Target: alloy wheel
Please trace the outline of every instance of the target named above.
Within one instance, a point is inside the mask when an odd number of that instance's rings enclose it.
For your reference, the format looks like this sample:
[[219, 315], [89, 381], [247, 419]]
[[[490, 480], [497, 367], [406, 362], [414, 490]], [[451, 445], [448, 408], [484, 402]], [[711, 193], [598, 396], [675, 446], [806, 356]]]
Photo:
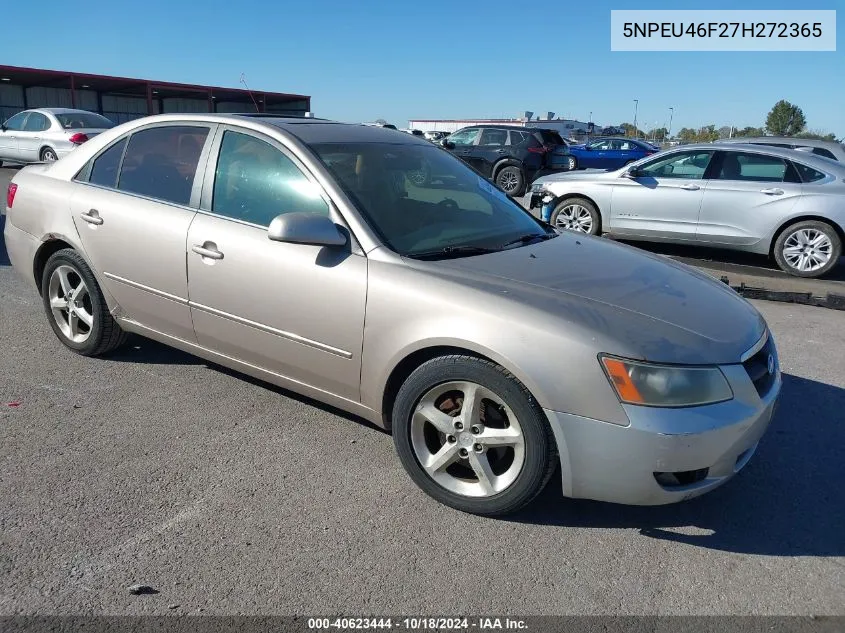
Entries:
[[498, 182], [501, 188], [507, 193], [512, 193], [519, 187], [519, 178], [515, 172], [508, 170], [503, 170], [503, 172], [499, 175]]
[[522, 429], [514, 413], [496, 393], [476, 383], [467, 381], [457, 381], [440, 384], [426, 392], [417, 405], [411, 421], [411, 444], [416, 457], [423, 469], [437, 484], [454, 493], [470, 497], [488, 497], [503, 492], [517, 479], [525, 460], [525, 442]]
[[57, 161], [57, 157], [54, 151], [48, 148], [49, 149], [44, 150], [43, 155], [43, 160], [49, 163]]
[[556, 227], [572, 231], [586, 233], [591, 233], [593, 226], [593, 220], [589, 210], [581, 205], [572, 203], [562, 207], [556, 217], [554, 223]]
[[801, 272], [813, 272], [826, 266], [830, 260], [833, 252], [833, 245], [830, 239], [824, 232], [809, 228], [805, 228], [794, 232], [786, 238], [782, 251], [784, 259], [788, 265]]
[[55, 269], [50, 278], [48, 286], [48, 295], [51, 312], [59, 329], [66, 338], [74, 343], [84, 343], [90, 336], [94, 322], [93, 310], [89, 290], [79, 273], [72, 267], [68, 265], [61, 265]]

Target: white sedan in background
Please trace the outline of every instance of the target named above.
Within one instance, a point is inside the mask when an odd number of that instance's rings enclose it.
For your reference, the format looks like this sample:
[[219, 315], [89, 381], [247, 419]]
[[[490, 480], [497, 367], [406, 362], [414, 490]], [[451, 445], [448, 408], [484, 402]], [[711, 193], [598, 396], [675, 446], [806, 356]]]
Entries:
[[40, 162], [54, 162], [97, 134], [114, 127], [114, 123], [101, 115], [84, 110], [60, 108], [41, 108], [22, 111], [0, 124], [0, 166], [4, 163], [26, 164]]
[[697, 144], [680, 147], [645, 158], [618, 170], [552, 174], [534, 181], [527, 201], [529, 208], [542, 207], [542, 219], [560, 228], [592, 234], [611, 233], [619, 237], [741, 250], [773, 257], [782, 271], [801, 277], [821, 277], [839, 263], [845, 234], [845, 165], [807, 152], [765, 146]]

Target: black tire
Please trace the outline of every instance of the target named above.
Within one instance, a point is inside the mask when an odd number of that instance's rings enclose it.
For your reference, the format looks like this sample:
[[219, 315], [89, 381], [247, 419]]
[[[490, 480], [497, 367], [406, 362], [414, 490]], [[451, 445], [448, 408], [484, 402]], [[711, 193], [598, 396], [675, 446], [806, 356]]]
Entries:
[[[55, 253], [47, 260], [41, 280], [43, 305], [50, 324], [55, 334], [64, 345], [75, 352], [85, 356], [97, 356], [104, 355], [118, 348], [126, 339], [126, 334], [112, 317], [97, 281], [84, 259], [72, 249], [63, 249]], [[93, 321], [88, 338], [83, 342], [77, 343], [68, 338], [60, 329], [50, 305], [49, 284], [52, 274], [60, 266], [69, 266], [84, 282], [87, 287]]]
[[[781, 270], [791, 275], [806, 278], [813, 278], [823, 276], [838, 264], [842, 253], [842, 242], [837, 232], [831, 225], [820, 221], [809, 220], [795, 223], [785, 228], [778, 237], [773, 248], [774, 259]], [[784, 249], [790, 237], [802, 230], [819, 232], [824, 234], [829, 240], [831, 245], [829, 261], [823, 267], [809, 271], [802, 271], [792, 266], [786, 259], [784, 255]]]
[[556, 224], [557, 220], [564, 208], [571, 205], [579, 205], [584, 208], [589, 212], [592, 221], [590, 230], [587, 233], [591, 235], [597, 235], [601, 233], [601, 216], [597, 208], [590, 200], [579, 197], [568, 198], [557, 204], [550, 217], [549, 224], [558, 228], [566, 228]]
[[510, 165], [505, 165], [496, 172], [495, 180], [496, 186], [509, 196], [513, 197], [522, 195], [525, 185], [525, 177], [522, 171], [518, 166]]
[[578, 169], [577, 157], [573, 156], [567, 156], [567, 171], [573, 171]]
[[[501, 516], [514, 513], [534, 499], [546, 486], [558, 463], [556, 446], [551, 429], [541, 408], [527, 389], [517, 378], [497, 364], [470, 356], [452, 355], [433, 359], [418, 367], [407, 379], [398, 392], [392, 414], [392, 429], [395, 446], [402, 464], [414, 482], [427, 494], [441, 503], [464, 512], [488, 516]], [[452, 381], [471, 381], [491, 390], [509, 406], [519, 421], [525, 444], [525, 460], [515, 480], [501, 492], [485, 497], [475, 497], [458, 494], [436, 483], [421, 466], [414, 451], [411, 438], [411, 422], [416, 405], [426, 392], [438, 385]]]
[[46, 147], [41, 150], [40, 157], [41, 162], [54, 162], [59, 159], [55, 150], [50, 147]]

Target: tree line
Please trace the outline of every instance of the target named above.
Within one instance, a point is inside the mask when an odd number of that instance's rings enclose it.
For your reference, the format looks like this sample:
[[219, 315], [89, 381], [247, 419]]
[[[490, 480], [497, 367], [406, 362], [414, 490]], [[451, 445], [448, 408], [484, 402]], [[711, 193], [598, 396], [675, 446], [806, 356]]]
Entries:
[[[805, 116], [801, 108], [785, 100], [779, 100], [768, 113], [764, 127], [747, 126], [743, 128], [732, 128], [728, 126], [705, 125], [696, 129], [687, 127], [682, 128], [674, 135], [675, 139], [685, 143], [700, 142], [711, 142], [721, 138], [736, 137], [753, 137], [769, 135], [835, 141], [835, 134], [819, 130], [808, 129]], [[652, 129], [645, 131], [635, 127], [629, 123], [623, 123], [620, 127], [625, 128], [626, 135], [649, 139], [664, 140], [668, 135], [668, 130], [664, 127]]]

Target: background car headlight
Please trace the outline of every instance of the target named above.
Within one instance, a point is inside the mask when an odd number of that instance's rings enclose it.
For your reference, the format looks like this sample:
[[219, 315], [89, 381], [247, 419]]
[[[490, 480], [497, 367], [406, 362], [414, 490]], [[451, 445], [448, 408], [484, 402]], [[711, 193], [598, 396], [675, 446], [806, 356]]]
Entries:
[[533, 193], [537, 193], [545, 191], [543, 183], [533, 183], [530, 190]]
[[733, 393], [726, 379], [718, 367], [685, 367], [658, 365], [602, 356], [601, 362], [613, 387], [623, 402], [632, 404], [661, 407], [678, 407], [711, 404], [733, 399]]

